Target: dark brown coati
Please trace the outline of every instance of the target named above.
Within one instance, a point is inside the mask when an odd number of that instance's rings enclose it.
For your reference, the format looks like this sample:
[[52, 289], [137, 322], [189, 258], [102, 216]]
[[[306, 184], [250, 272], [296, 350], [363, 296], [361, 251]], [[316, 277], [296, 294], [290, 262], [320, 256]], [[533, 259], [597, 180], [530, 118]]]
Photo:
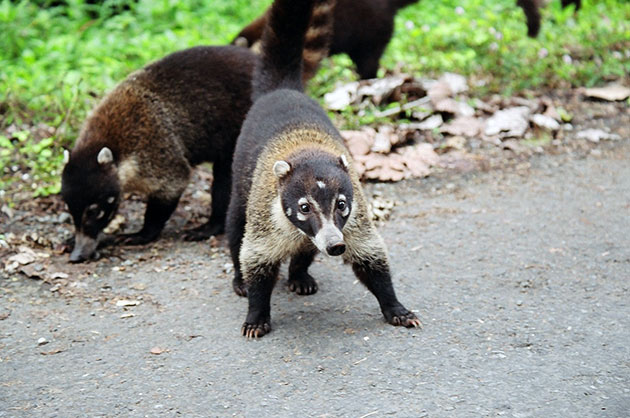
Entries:
[[332, 256], [340, 256], [351, 264], [356, 275], [376, 297], [386, 320], [391, 324], [412, 327], [420, 326], [419, 320], [398, 301], [393, 288], [386, 249], [368, 214], [368, 206], [349, 154], [340, 135], [320, 106], [302, 93], [301, 70], [301, 50], [309, 14], [317, 17], [330, 3], [326, 0], [275, 0], [270, 13], [269, 24], [262, 37], [262, 60], [255, 71], [252, 92], [253, 104], [245, 120], [237, 142], [233, 164], [233, 184], [226, 225], [230, 249], [235, 269], [234, 288], [238, 295], [248, 295], [249, 309], [241, 333], [249, 338], [261, 337], [270, 331], [270, 300], [281, 263], [289, 257], [289, 287], [298, 294], [311, 294], [317, 292], [317, 284], [307, 271], [318, 250]]
[[[333, 55], [346, 52], [355, 64], [359, 75], [363, 79], [376, 77], [380, 59], [392, 36], [394, 25], [394, 18], [399, 9], [417, 2], [419, 0], [338, 0], [334, 10], [333, 35], [329, 52]], [[269, 12], [269, 8], [265, 13], [256, 19], [242, 30], [233, 40], [233, 44], [246, 47], [254, 47], [261, 38]], [[541, 19], [537, 0], [517, 0], [517, 5], [522, 8], [527, 20], [528, 36], [536, 37], [540, 29]], [[562, 0], [563, 8], [570, 4], [576, 4], [576, 11], [580, 6], [580, 0]]]
[[[62, 174], [62, 195], [73, 218], [76, 230], [74, 247], [69, 261], [78, 262], [91, 258], [95, 253], [101, 233], [115, 214], [123, 192], [136, 192], [148, 198], [142, 229], [137, 233], [117, 236], [115, 241], [127, 244], [144, 244], [157, 238], [176, 207], [194, 166], [206, 161], [213, 162], [213, 175], [211, 216], [206, 224], [185, 234], [187, 239], [198, 240], [223, 232], [231, 185], [231, 166], [233, 150], [243, 121], [251, 103], [251, 86], [253, 69], [259, 57], [246, 49], [230, 46], [218, 47], [197, 47], [174, 53], [133, 73], [104, 98], [87, 119]], [[313, 70], [327, 53], [327, 43], [318, 38], [328, 39], [331, 28], [322, 26], [331, 22], [313, 20], [303, 54], [306, 68]]]
[[[333, 35], [330, 45], [329, 54], [333, 55], [341, 53], [347, 53], [357, 67], [357, 71], [362, 79], [372, 78], [376, 77], [380, 59], [393, 33], [394, 25], [394, 17], [399, 9], [416, 2], [419, 0], [337, 0], [333, 14]], [[253, 46], [262, 36], [270, 9], [268, 9], [264, 14], [255, 20], [238, 34], [233, 43], [240, 46]]]

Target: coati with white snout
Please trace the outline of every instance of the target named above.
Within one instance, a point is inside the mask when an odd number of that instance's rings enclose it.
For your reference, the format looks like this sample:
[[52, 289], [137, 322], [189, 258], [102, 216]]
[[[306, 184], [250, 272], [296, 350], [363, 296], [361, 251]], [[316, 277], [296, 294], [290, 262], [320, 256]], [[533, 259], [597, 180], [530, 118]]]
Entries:
[[[124, 192], [135, 192], [147, 198], [143, 227], [138, 233], [115, 236], [114, 242], [129, 244], [144, 244], [156, 239], [176, 207], [189, 179], [193, 167], [203, 162], [213, 162], [213, 174], [211, 215], [207, 223], [186, 233], [185, 238], [191, 240], [204, 239], [223, 232], [231, 185], [231, 166], [233, 150], [243, 121], [251, 103], [251, 85], [253, 69], [260, 58], [249, 50], [232, 46], [215, 47], [203, 46], [176, 52], [133, 73], [104, 98], [87, 119], [62, 174], [62, 195], [73, 218], [76, 230], [74, 248], [70, 256], [71, 263], [83, 261], [94, 257], [103, 230], [114, 216]], [[321, 22], [313, 20], [303, 54], [306, 68], [312, 73], [326, 53], [327, 43], [317, 40], [330, 32], [330, 28], [321, 27]]]
[[[380, 59], [393, 34], [395, 16], [400, 9], [419, 1], [417, 0], [337, 0], [333, 16], [333, 36], [329, 50], [330, 56], [346, 52], [355, 64], [359, 75], [362, 80], [376, 77]], [[265, 26], [270, 8], [264, 13], [244, 28], [235, 38], [232, 43], [239, 46], [250, 47], [255, 47], [260, 40]], [[538, 4], [538, 0], [517, 0], [517, 5], [522, 8], [527, 19], [528, 37], [536, 37], [540, 31], [541, 18]], [[562, 0], [563, 8], [572, 3], [576, 5], [576, 11], [580, 6], [580, 0]]]
[[322, 108], [302, 92], [301, 72], [302, 62], [300, 53], [309, 16], [318, 17], [329, 5], [329, 0], [276, 0], [272, 6], [268, 26], [262, 37], [262, 58], [255, 71], [252, 90], [253, 104], [245, 120], [237, 142], [233, 163], [233, 184], [226, 225], [230, 249], [235, 269], [233, 284], [237, 294], [248, 297], [248, 314], [240, 332], [248, 338], [259, 338], [270, 332], [270, 300], [281, 263], [290, 257], [289, 287], [298, 294], [311, 294], [317, 292], [317, 284], [307, 271], [318, 250], [332, 256], [340, 256], [351, 264], [357, 277], [375, 295], [386, 320], [391, 324], [412, 327], [421, 326], [418, 318], [398, 301], [393, 288], [386, 248], [369, 216], [367, 203], [343, 140]]

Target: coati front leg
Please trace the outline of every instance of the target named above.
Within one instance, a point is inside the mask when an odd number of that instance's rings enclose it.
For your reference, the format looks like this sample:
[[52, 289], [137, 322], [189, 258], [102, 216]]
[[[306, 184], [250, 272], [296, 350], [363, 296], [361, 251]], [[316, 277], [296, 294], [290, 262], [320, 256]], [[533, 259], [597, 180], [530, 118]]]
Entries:
[[186, 231], [184, 239], [188, 241], [198, 241], [208, 239], [210, 236], [223, 234], [225, 230], [226, 215], [230, 199], [231, 181], [231, 160], [227, 163], [215, 163], [213, 167], [213, 179], [211, 197], [212, 195], [211, 210], [211, 215], [208, 222], [196, 228]]
[[259, 264], [245, 267], [247, 287], [248, 302], [248, 311], [246, 319], [242, 326], [242, 335], [248, 338], [260, 338], [271, 331], [270, 318], [270, 302], [271, 296], [276, 280], [280, 263], [273, 263], [271, 264]]
[[366, 259], [355, 261], [352, 266], [357, 277], [378, 300], [381, 310], [387, 321], [391, 324], [396, 326], [415, 327], [420, 327], [421, 323], [414, 313], [405, 308], [398, 300], [394, 291], [389, 266], [386, 259], [376, 259], [366, 258]]
[[315, 294], [318, 290], [318, 286], [315, 280], [308, 272], [308, 268], [312, 263], [317, 251], [316, 249], [309, 249], [305, 251], [294, 255], [291, 259], [289, 267], [289, 278], [288, 282], [289, 290], [298, 294], [299, 295], [308, 295]]
[[130, 234], [122, 234], [116, 237], [116, 242], [129, 245], [140, 245], [148, 243], [156, 239], [160, 234], [165, 224], [176, 208], [179, 201], [180, 194], [175, 198], [167, 199], [160, 197], [150, 196], [147, 203], [144, 219], [144, 223], [142, 229], [138, 232]]

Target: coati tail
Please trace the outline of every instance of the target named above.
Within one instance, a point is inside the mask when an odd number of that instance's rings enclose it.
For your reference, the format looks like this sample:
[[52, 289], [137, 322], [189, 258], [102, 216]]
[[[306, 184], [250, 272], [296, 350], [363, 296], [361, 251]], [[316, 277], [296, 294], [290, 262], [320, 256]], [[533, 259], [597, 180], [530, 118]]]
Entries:
[[312, 76], [323, 58], [327, 56], [329, 43], [332, 36], [332, 10], [334, 6], [334, 0], [276, 0], [269, 11], [267, 25], [262, 35], [261, 60], [255, 71], [253, 82], [253, 92], [252, 97], [254, 101], [263, 94], [281, 88], [303, 91], [302, 76]]

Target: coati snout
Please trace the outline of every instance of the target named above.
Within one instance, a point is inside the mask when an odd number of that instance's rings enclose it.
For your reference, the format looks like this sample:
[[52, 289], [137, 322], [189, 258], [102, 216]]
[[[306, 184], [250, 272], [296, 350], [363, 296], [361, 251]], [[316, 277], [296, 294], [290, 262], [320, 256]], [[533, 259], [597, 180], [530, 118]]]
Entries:
[[[93, 161], [85, 161], [70, 159], [63, 172], [61, 194], [73, 219], [76, 230], [73, 249], [70, 258], [70, 262], [80, 262], [91, 259], [95, 254], [98, 244], [99, 235], [112, 219], [117, 210], [119, 204], [120, 190], [113, 154], [109, 148], [103, 147]], [[88, 176], [76, 175], [77, 171], [88, 172]], [[90, 170], [82, 171], [89, 166]]]
[[276, 161], [273, 167], [273, 171], [279, 182], [280, 195], [283, 212], [292, 224], [300, 231], [307, 236], [322, 253], [332, 256], [339, 256], [345, 252], [346, 247], [342, 230], [348, 219], [352, 209], [353, 188], [347, 169], [347, 160], [343, 154], [336, 160], [326, 153], [321, 152], [317, 154], [308, 152], [296, 155], [286, 161]]

